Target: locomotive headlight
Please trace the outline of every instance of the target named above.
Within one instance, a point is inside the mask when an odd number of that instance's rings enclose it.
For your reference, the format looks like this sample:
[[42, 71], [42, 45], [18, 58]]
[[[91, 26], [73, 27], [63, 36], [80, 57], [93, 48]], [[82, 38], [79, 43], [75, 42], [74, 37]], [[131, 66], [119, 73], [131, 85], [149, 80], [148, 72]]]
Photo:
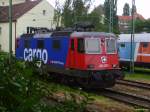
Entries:
[[113, 64], [112, 66], [113, 68], [117, 68], [119, 66], [117, 64]]
[[94, 69], [94, 65], [92, 64], [86, 66], [88, 67], [86, 68], [90, 69]]

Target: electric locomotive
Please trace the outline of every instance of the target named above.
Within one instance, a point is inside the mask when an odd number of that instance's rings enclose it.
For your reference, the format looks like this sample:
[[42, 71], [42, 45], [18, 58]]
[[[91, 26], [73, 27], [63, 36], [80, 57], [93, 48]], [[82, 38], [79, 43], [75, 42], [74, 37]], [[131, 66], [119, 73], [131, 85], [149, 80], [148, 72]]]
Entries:
[[64, 80], [70, 80], [80, 85], [85, 87], [98, 88], [103, 88], [112, 87], [115, 83], [116, 79], [122, 77], [122, 74], [119, 67], [119, 63], [116, 44], [116, 36], [113, 34], [101, 32], [95, 32], [73, 31], [57, 31], [47, 32], [43, 31], [39, 32], [38, 31], [37, 29], [29, 28], [27, 33], [20, 36], [21, 37], [17, 39], [16, 51], [16, 55], [17, 59], [19, 59], [31, 62], [35, 58], [41, 61], [42, 63], [40, 67], [45, 69], [43, 70], [47, 72], [51, 75], [48, 77], [54, 76], [54, 75], [60, 78], [64, 79], [64, 77], [68, 77]]

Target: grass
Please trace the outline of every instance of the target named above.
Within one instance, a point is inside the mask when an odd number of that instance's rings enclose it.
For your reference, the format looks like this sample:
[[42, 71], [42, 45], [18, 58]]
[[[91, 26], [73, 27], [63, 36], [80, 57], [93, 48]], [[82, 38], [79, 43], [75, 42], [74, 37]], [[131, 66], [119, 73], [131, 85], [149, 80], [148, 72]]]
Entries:
[[[67, 95], [72, 94], [76, 94], [78, 96], [85, 97], [89, 100], [86, 100], [89, 102], [87, 102], [90, 107], [97, 106], [95, 107], [100, 109], [98, 110], [102, 110], [104, 112], [110, 112], [111, 108], [112, 110], [115, 109], [116, 111], [125, 112], [134, 112], [134, 108], [133, 108], [129, 106], [127, 106], [121, 103], [121, 104], [117, 102], [103, 96], [97, 95], [97, 94], [84, 91], [83, 91], [78, 88], [73, 88], [63, 85], [51, 82], [47, 82], [39, 81], [42, 83], [47, 85], [48, 89], [49, 90], [57, 93], [61, 92], [59, 93], [65, 93]], [[123, 111], [122, 108], [124, 108], [128, 111]], [[118, 106], [119, 104], [119, 108]], [[99, 108], [100, 107], [102, 108]]]
[[129, 80], [133, 80], [138, 81], [146, 82], [150, 83], [150, 74], [138, 73], [131, 73], [133, 74], [129, 73], [126, 73], [125, 79]]

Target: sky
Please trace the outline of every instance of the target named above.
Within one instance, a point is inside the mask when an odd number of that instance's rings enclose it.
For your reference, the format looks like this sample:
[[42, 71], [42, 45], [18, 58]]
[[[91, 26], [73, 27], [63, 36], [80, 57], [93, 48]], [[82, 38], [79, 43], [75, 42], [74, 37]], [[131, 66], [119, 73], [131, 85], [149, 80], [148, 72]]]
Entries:
[[[150, 0], [135, 0], [136, 8], [137, 8], [137, 12], [142, 15], [144, 15], [142, 16], [146, 19], [150, 18], [150, 11], [149, 13], [150, 9]], [[129, 3], [130, 5], [130, 9], [132, 5], [132, 0], [118, 0], [118, 5], [117, 6], [118, 10], [117, 13], [118, 15], [122, 15], [123, 11], [123, 8], [125, 3]], [[93, 0], [93, 2], [94, 2], [92, 7], [90, 8], [92, 9], [100, 4], [103, 4], [105, 0]], [[46, 0], [49, 1], [54, 7], [55, 5], [55, 0]], [[63, 2], [66, 0], [59, 0], [63, 5]]]

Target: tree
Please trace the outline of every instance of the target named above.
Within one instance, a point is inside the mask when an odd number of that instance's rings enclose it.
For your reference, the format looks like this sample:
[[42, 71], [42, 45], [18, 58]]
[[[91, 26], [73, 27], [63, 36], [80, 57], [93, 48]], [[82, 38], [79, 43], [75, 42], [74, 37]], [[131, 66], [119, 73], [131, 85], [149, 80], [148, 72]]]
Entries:
[[136, 13], [137, 13], [136, 5], [133, 6], [133, 11], [132, 9], [131, 7], [131, 14], [132, 16], [132, 11], [134, 15]]
[[73, 19], [72, 6], [72, 0], [66, 0], [66, 1], [63, 7], [62, 14], [62, 22], [65, 27], [68, 27], [73, 24]]
[[106, 30], [106, 25], [104, 23], [104, 7], [101, 5], [97, 6], [99, 7], [94, 8], [94, 10], [89, 14], [89, 18], [88, 18], [90, 22], [92, 22], [95, 26], [95, 30], [97, 31], [101, 31], [105, 32]]
[[130, 14], [130, 7], [128, 3], [125, 3], [123, 10], [123, 16], [129, 16]]
[[[111, 32], [118, 33], [119, 33], [118, 21], [117, 10], [117, 0], [105, 0], [104, 5], [105, 20], [105, 24], [107, 25], [107, 29], [109, 29], [108, 25], [109, 27], [109, 23], [111, 23], [113, 31]], [[110, 10], [111, 12], [111, 17], [110, 16]], [[110, 22], [110, 17], [111, 19], [111, 20]]]
[[62, 23], [63, 23], [65, 27], [69, 27], [71, 26], [76, 22], [86, 21], [88, 17], [88, 12], [91, 5], [91, 0], [66, 0], [65, 4], [62, 11]]
[[135, 32], [137, 33], [146, 32], [150, 32], [150, 20], [143, 20], [145, 21], [138, 19], [136, 19], [135, 24]]
[[56, 23], [56, 27], [60, 26], [61, 20], [61, 14], [62, 8], [61, 8], [59, 0], [56, 0], [55, 3], [55, 8], [56, 8], [54, 12], [54, 23]]

